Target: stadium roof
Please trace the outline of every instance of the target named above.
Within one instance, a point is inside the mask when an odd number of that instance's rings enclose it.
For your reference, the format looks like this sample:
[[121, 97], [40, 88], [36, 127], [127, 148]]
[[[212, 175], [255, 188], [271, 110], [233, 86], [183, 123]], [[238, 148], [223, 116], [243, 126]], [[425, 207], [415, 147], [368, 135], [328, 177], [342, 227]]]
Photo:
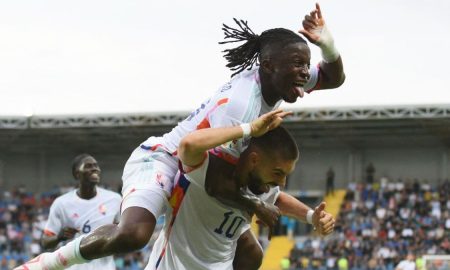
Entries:
[[[416, 106], [322, 108], [295, 110], [294, 115], [288, 118], [285, 125], [304, 146], [326, 145], [360, 147], [368, 145], [441, 145], [450, 146], [450, 105], [424, 105]], [[37, 116], [25, 117], [0, 117], [0, 152], [36, 152], [40, 151], [57, 152], [61, 147], [70, 148], [75, 152], [88, 149], [92, 152], [100, 152], [104, 153], [120, 151], [130, 151], [149, 136], [160, 135], [168, 131], [180, 121], [187, 117], [188, 113], [172, 113], [93, 115]]]

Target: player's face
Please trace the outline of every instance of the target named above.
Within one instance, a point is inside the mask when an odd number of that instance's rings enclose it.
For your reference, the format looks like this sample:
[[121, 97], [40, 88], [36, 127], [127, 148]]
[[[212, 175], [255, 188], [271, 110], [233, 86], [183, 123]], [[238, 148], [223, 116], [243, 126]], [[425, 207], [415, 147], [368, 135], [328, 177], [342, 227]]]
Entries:
[[272, 85], [273, 85], [276, 92], [283, 100], [289, 103], [294, 103], [300, 95], [301, 88], [306, 84], [310, 76], [309, 70], [311, 54], [308, 45], [302, 42], [287, 45], [279, 55], [273, 61]]
[[83, 161], [79, 168], [80, 178], [80, 182], [85, 183], [92, 183], [96, 184], [100, 182], [100, 177], [101, 171], [96, 160], [92, 157], [86, 157]]
[[295, 165], [298, 160], [286, 160], [279, 158], [275, 158], [266, 156], [268, 157], [262, 157], [258, 163], [253, 170], [249, 173], [249, 177], [248, 186], [253, 193], [257, 195], [268, 192], [272, 188], [277, 186], [284, 187], [286, 183], [286, 179], [289, 174], [295, 169]]

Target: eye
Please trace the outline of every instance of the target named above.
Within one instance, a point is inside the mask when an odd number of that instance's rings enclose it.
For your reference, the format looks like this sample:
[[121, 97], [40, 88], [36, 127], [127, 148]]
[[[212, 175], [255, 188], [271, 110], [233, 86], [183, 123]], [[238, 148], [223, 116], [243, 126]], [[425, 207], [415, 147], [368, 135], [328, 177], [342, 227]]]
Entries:
[[305, 68], [310, 69], [310, 65], [309, 63], [299, 62], [301, 61], [296, 61], [295, 63], [294, 61], [294, 66], [297, 68]]
[[275, 174], [274, 175], [278, 177], [282, 177], [285, 175], [281, 172], [277, 171], [273, 173]]

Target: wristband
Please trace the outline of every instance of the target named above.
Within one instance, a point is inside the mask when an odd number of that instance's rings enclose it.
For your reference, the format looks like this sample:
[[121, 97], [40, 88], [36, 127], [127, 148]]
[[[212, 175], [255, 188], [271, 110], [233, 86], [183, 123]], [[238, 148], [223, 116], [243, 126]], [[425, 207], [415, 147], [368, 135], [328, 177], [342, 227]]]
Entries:
[[330, 63], [334, 62], [338, 59], [339, 55], [339, 53], [336, 48], [334, 44], [334, 40], [329, 30], [326, 25], [322, 25], [324, 26], [317, 30], [320, 34], [319, 42], [319, 46], [321, 50], [322, 57], [325, 62]]
[[241, 127], [243, 132], [243, 136], [241, 137], [246, 137], [251, 135], [251, 124], [249, 123], [243, 123], [245, 124], [241, 124], [240, 127]]
[[314, 212], [314, 211], [310, 209], [311, 210], [308, 210], [306, 217], [307, 223], [312, 224], [313, 224], [313, 217], [312, 219]]

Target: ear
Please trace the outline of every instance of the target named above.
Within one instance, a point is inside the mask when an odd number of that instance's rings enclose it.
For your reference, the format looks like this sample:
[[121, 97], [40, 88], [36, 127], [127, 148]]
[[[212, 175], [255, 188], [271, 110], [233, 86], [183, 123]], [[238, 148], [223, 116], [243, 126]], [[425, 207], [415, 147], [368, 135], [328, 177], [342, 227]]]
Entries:
[[260, 67], [264, 73], [271, 74], [274, 72], [274, 66], [271, 60], [266, 58], [265, 60], [264, 58], [260, 64]]
[[250, 169], [252, 169], [256, 167], [260, 160], [260, 157], [258, 153], [254, 151], [253, 151], [249, 153], [249, 157], [248, 160]]

